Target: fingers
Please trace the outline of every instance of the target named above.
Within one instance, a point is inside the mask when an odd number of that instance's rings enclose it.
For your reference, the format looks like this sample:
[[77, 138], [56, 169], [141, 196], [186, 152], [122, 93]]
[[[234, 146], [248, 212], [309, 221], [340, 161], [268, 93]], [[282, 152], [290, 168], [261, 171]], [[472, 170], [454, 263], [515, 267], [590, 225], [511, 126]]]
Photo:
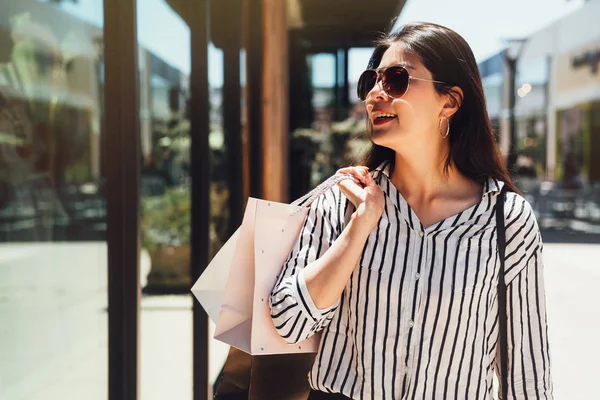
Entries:
[[368, 186], [374, 184], [374, 182], [371, 176], [367, 167], [359, 166], [361, 167], [351, 167], [343, 168], [337, 171], [337, 173], [348, 174], [353, 176], [360, 182], [365, 186]]
[[353, 203], [357, 208], [361, 201], [361, 196], [364, 189], [359, 186], [351, 180], [345, 180], [337, 183], [345, 197]]
[[357, 207], [363, 201], [362, 199], [364, 187], [371, 186], [376, 184], [371, 176], [367, 167], [350, 167], [346, 168], [343, 168], [337, 171], [339, 173], [352, 175], [354, 177], [362, 184], [362, 187], [357, 184], [353, 181], [348, 179], [340, 182], [338, 185], [345, 196]]

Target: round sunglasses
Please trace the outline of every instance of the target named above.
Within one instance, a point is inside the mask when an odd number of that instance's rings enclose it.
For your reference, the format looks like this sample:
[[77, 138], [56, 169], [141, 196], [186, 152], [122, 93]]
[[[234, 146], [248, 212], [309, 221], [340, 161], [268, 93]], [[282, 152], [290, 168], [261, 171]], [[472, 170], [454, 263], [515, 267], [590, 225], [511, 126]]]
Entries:
[[369, 93], [378, 82], [381, 81], [381, 87], [387, 96], [393, 98], [400, 98], [407, 92], [410, 79], [445, 84], [445, 82], [415, 77], [410, 76], [408, 70], [402, 66], [391, 66], [386, 68], [372, 69], [365, 70], [359, 77], [357, 88], [357, 94], [361, 101], [365, 101]]

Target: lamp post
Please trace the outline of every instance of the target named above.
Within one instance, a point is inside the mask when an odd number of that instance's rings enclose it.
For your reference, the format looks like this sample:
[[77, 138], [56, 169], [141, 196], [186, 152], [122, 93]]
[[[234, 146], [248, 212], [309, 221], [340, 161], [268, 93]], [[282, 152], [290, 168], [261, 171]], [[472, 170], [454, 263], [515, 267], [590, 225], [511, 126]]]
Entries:
[[509, 120], [510, 138], [509, 153], [507, 159], [507, 168], [510, 174], [514, 174], [517, 157], [517, 140], [515, 114], [516, 90], [516, 65], [525, 43], [526, 39], [521, 38], [519, 39], [510, 39], [505, 41], [507, 46], [503, 52], [503, 57], [508, 69], [509, 75], [509, 89], [508, 93], [509, 107]]

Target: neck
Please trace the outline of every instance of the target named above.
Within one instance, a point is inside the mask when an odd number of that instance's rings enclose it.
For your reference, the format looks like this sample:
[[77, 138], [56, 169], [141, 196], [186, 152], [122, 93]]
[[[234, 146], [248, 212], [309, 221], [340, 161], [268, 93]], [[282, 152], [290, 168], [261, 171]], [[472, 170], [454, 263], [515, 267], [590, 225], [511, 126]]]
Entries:
[[474, 183], [459, 172], [452, 163], [450, 165], [447, 174], [444, 170], [446, 156], [449, 150], [447, 141], [442, 141], [437, 147], [430, 144], [419, 149], [413, 148], [408, 151], [395, 151], [395, 166], [391, 176], [391, 181], [398, 189], [405, 199], [421, 203], [429, 203], [440, 197], [444, 197], [447, 193], [468, 188]]

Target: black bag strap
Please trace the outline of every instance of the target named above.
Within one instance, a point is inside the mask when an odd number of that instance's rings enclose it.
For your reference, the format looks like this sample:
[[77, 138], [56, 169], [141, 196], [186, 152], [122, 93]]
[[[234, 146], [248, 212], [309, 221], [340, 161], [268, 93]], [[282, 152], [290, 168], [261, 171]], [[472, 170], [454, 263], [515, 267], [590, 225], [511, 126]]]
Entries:
[[507, 292], [505, 280], [505, 252], [506, 248], [505, 229], [504, 208], [506, 193], [508, 188], [505, 184], [501, 190], [496, 203], [496, 217], [498, 249], [500, 261], [500, 270], [498, 284], [498, 300], [500, 353], [501, 375], [501, 381], [502, 399], [507, 400], [508, 394], [508, 367], [507, 314], [507, 303], [506, 298]]

